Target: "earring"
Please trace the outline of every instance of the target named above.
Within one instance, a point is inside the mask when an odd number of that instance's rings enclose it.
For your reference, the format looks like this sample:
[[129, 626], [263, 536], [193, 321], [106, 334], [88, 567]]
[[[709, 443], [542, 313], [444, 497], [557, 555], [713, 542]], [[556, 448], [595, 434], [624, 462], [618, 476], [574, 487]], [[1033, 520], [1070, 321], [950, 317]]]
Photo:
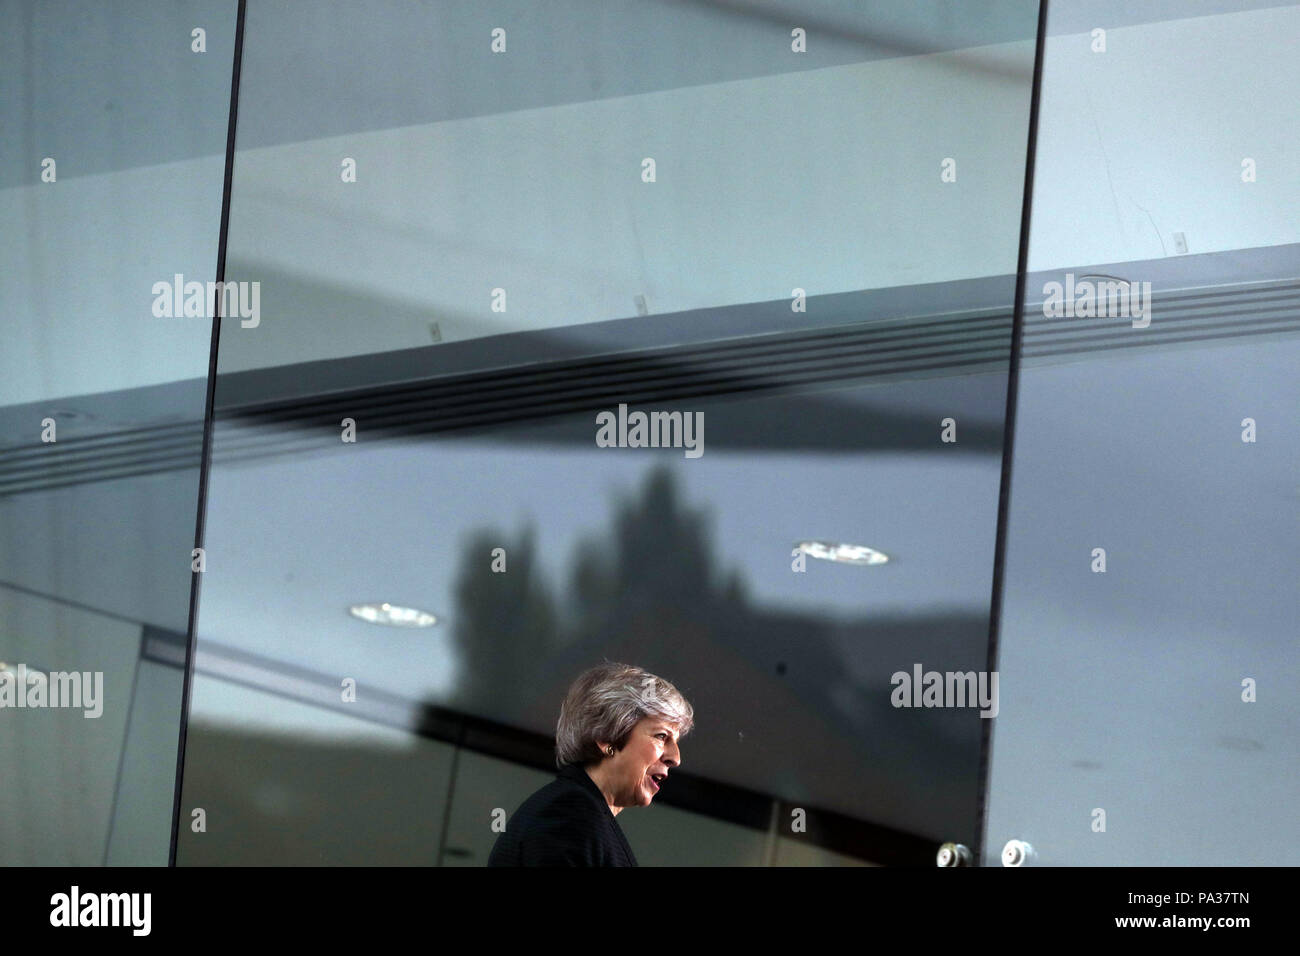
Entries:
[[607, 751], [608, 756], [613, 756], [615, 753], [615, 748], [611, 746]]

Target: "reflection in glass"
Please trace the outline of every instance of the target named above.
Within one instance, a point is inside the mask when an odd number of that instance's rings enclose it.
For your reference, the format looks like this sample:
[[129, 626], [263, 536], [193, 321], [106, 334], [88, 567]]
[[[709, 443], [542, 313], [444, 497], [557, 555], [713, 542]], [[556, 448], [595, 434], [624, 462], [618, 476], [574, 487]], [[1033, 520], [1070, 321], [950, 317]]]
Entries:
[[[976, 840], [981, 719], [974, 710], [893, 707], [891, 676], [901, 670], [984, 670], [1036, 3], [1004, 4], [1002, 21], [932, 32], [957, 5], [916, 4], [908, 16], [853, 4], [824, 4], [806, 55], [755, 5], [600, 4], [556, 3], [522, 21], [508, 4], [392, 4], [375, 12], [252, 5], [245, 38], [227, 279], [261, 282], [261, 323], [223, 326], [206, 543], [214, 560], [204, 578], [183, 803], [223, 822], [179, 833], [178, 863], [486, 863], [497, 810], [511, 811], [555, 771], [551, 736], [569, 681], [602, 658], [630, 662], [671, 679], [697, 708], [681, 767], [650, 810], [619, 815], [641, 865], [930, 864], [940, 842]], [[597, 440], [598, 416], [621, 408], [703, 422], [701, 455], [668, 434], [667, 448]], [[361, 603], [412, 607], [437, 618], [430, 628], [381, 627], [347, 613]], [[815, 540], [867, 545], [890, 557], [880, 566], [816, 560], [797, 546]], [[367, 79], [322, 93], [309, 68], [285, 74], [285, 59]], [[571, 71], [553, 65], [576, 34], [587, 52]], [[504, 55], [489, 47], [496, 26], [508, 35]], [[941, 177], [955, 154], [958, 180]]]

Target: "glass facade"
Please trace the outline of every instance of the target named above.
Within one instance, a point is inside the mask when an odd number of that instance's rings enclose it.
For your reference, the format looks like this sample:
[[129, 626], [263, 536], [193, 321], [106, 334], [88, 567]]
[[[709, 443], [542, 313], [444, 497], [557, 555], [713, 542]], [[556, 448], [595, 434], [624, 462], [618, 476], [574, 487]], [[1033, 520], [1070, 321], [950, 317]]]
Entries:
[[[191, 589], [190, 553], [195, 541], [211, 321], [155, 315], [154, 283], [211, 279], [220, 237], [226, 131], [236, 23], [236, 6], [216, 0], [189, 0], [165, 6], [145, 1], [102, 3], [1, 1], [0, 13], [0, 312], [0, 573], [0, 742], [0, 865], [164, 864], [168, 863]], [[180, 651], [168, 664], [145, 655], [146, 644], [157, 634], [171, 634]], [[55, 708], [53, 694], [84, 706]]]
[[[1294, 133], [1300, 71], [1289, 51], [1300, 17], [1296, 4], [1248, 10], [1226, 4], [1194, 17], [1109, 30], [1101, 52], [1078, 40], [1073, 13], [1062, 3], [1059, 34], [1051, 7], [1045, 53], [1011, 492], [998, 663], [1005, 695], [994, 729], [984, 861], [996, 865], [1008, 840], [1028, 842], [1037, 862], [1050, 865], [1278, 865], [1278, 847], [1300, 832], [1291, 806], [1297, 793], [1297, 698], [1287, 690], [1300, 675], [1296, 472], [1300, 399], [1300, 220], [1284, 211], [1295, 208]], [[1058, 316], [1054, 285], [1113, 282], [1088, 275], [1116, 276], [1132, 284], [1130, 316]], [[1134, 135], [1108, 135], [1121, 111]], [[1229, 105], [1240, 96], [1255, 104], [1247, 111]]]
[[[16, 320], [0, 365], [0, 656], [8, 671], [103, 673], [102, 718], [71, 710], [0, 708], [0, 755], [34, 771], [0, 784], [0, 863], [71, 863], [484, 866], [503, 819], [553, 776], [559, 702], [577, 674], [605, 659], [636, 664], [673, 682], [695, 706], [679, 769], [651, 806], [617, 817], [642, 866], [934, 865], [941, 843], [971, 847], [973, 864], [1265, 863], [1267, 847], [1296, 832], [1294, 702], [1297, 549], [1294, 534], [1300, 264], [1293, 168], [1296, 4], [1079, 5], [922, 3], [419, 2], [109, 4], [78, 20], [79, 6], [0, 0], [12, 31], [3, 38], [4, 118], [4, 306]], [[384, 604], [426, 612], [425, 626], [389, 626], [358, 615]]]

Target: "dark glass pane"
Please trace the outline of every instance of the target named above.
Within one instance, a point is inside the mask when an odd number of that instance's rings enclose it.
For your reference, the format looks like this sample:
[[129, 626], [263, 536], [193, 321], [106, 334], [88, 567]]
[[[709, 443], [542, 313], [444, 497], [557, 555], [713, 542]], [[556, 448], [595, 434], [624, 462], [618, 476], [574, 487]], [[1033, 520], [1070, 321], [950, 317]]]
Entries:
[[[183, 807], [208, 811], [206, 832], [182, 828], [179, 862], [486, 862], [495, 810], [510, 812], [555, 771], [551, 736], [568, 682], [604, 657], [640, 665], [674, 682], [696, 706], [697, 729], [683, 740], [682, 776], [665, 787], [655, 810], [618, 816], [642, 864], [929, 863], [943, 840], [976, 841], [981, 719], [976, 710], [892, 707], [895, 672], [984, 670], [1037, 3], [994, 3], [975, 18], [964, 4], [816, 3], [786, 15], [765, 4], [555, 3], [248, 5], [226, 279], [258, 284], [260, 309], [223, 323], [198, 653]], [[596, 416], [625, 407], [705, 423], [671, 448], [601, 447]], [[385, 601], [433, 613], [430, 628], [384, 628], [349, 616], [349, 605]], [[880, 549], [890, 563], [858, 566], [794, 553], [815, 538]], [[409, 839], [398, 849], [368, 833], [377, 812]]]

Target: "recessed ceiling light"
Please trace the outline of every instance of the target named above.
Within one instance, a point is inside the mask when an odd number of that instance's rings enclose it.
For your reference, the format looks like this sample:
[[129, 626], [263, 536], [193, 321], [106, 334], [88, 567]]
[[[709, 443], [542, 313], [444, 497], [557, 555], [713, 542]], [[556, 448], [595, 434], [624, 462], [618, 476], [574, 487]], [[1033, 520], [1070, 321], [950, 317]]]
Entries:
[[889, 557], [884, 553], [866, 546], [822, 541], [806, 541], [799, 543], [796, 547], [811, 557], [818, 559], [858, 565], [879, 565], [889, 561]]
[[352, 605], [348, 611], [355, 617], [371, 623], [402, 627], [431, 627], [437, 623], [437, 619], [433, 614], [413, 608], [394, 605], [387, 602]]

